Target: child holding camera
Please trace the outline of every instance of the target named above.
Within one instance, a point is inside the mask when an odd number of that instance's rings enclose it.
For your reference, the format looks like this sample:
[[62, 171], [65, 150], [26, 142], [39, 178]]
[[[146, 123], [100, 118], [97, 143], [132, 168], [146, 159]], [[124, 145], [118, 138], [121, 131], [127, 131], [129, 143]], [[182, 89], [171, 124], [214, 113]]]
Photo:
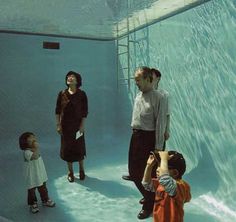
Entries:
[[[149, 191], [155, 192], [155, 201], [153, 210], [153, 214], [154, 222], [183, 222], [184, 212], [183, 206], [185, 202], [189, 202], [191, 198], [190, 187], [186, 181], [182, 180], [182, 176], [186, 170], [186, 166], [185, 161], [182, 155], [175, 151], [160, 151], [157, 153], [152, 152], [148, 159], [143, 178], [142, 183], [145, 189]], [[158, 167], [156, 171], [157, 178], [151, 178], [153, 166], [158, 162]]]
[[39, 210], [37, 202], [37, 198], [35, 192], [36, 188], [38, 189], [42, 201], [42, 205], [45, 206], [50, 207], [54, 207], [56, 203], [49, 199], [48, 193], [47, 186], [46, 188], [47, 175], [44, 164], [43, 160], [39, 152], [38, 144], [36, 138], [34, 134], [30, 132], [24, 132], [19, 138], [19, 145], [21, 149], [22, 151], [23, 149], [24, 165], [24, 172], [28, 190], [28, 205], [30, 206], [30, 210], [32, 213], [36, 213], [40, 211]]

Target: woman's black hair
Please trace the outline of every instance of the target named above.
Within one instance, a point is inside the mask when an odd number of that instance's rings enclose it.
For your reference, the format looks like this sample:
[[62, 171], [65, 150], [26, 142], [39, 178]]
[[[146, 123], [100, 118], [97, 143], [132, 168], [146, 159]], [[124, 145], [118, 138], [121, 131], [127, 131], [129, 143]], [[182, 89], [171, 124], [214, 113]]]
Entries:
[[28, 137], [32, 135], [34, 136], [35, 135], [31, 132], [26, 132], [22, 134], [19, 138], [19, 143], [20, 149], [25, 150], [27, 148], [29, 148], [29, 145], [27, 141]]
[[80, 74], [73, 71], [69, 71], [66, 76], [65, 78], [65, 82], [68, 87], [70, 86], [67, 84], [67, 80], [68, 76], [73, 75], [76, 77], [77, 83], [77, 88], [81, 87], [82, 85], [82, 79]]

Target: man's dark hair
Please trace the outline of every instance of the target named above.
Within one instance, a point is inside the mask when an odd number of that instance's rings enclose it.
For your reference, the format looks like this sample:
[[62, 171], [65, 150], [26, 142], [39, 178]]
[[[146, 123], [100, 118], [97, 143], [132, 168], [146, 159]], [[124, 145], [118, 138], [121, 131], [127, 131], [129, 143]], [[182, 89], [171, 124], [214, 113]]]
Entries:
[[161, 73], [158, 69], [152, 68], [151, 69], [152, 73], [155, 75], [157, 76], [155, 77], [161, 77]]
[[144, 79], [145, 79], [149, 78], [151, 83], [153, 80], [153, 76], [152, 72], [150, 68], [146, 66], [142, 66], [140, 67], [136, 70], [136, 72], [141, 73], [142, 73]]
[[77, 81], [77, 88], [81, 87], [82, 85], [82, 79], [80, 74], [73, 71], [69, 71], [66, 76], [65, 78], [65, 82], [68, 87], [70, 86], [67, 84], [67, 80], [68, 76], [73, 75], [74, 75]]
[[29, 145], [27, 141], [28, 137], [30, 137], [32, 134], [33, 136], [35, 135], [31, 132], [26, 132], [22, 134], [19, 138], [19, 143], [20, 149], [25, 150], [27, 148], [29, 148]]

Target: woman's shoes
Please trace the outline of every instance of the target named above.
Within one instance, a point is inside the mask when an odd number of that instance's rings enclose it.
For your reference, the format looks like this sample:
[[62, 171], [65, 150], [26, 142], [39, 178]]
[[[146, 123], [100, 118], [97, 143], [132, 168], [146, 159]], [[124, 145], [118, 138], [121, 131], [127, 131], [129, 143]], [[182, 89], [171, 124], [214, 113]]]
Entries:
[[84, 180], [85, 178], [85, 174], [84, 170], [80, 170], [79, 172], [79, 176], [80, 180]]
[[[75, 177], [74, 177], [73, 173], [69, 173], [67, 177], [68, 181], [72, 183], [73, 182], [75, 181]], [[85, 178], [85, 174], [84, 170], [80, 170], [79, 173], [79, 178], [80, 180], [84, 180]]]
[[69, 182], [72, 182], [70, 183], [74, 182], [74, 177], [73, 173], [69, 173], [67, 178]]

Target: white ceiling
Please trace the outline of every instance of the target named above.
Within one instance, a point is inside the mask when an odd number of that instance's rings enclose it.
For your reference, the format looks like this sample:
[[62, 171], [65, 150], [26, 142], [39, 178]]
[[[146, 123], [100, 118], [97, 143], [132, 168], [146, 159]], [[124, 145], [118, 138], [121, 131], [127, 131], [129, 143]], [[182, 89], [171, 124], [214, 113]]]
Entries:
[[[86, 38], [107, 40], [114, 39], [118, 36], [121, 36], [130, 32], [136, 30], [164, 19], [208, 1], [210, 0], [121, 0], [0, 0], [0, 32], [15, 33], [35, 34], [39, 35], [58, 36], [76, 38]], [[129, 26], [128, 28], [127, 21], [129, 21]]]

